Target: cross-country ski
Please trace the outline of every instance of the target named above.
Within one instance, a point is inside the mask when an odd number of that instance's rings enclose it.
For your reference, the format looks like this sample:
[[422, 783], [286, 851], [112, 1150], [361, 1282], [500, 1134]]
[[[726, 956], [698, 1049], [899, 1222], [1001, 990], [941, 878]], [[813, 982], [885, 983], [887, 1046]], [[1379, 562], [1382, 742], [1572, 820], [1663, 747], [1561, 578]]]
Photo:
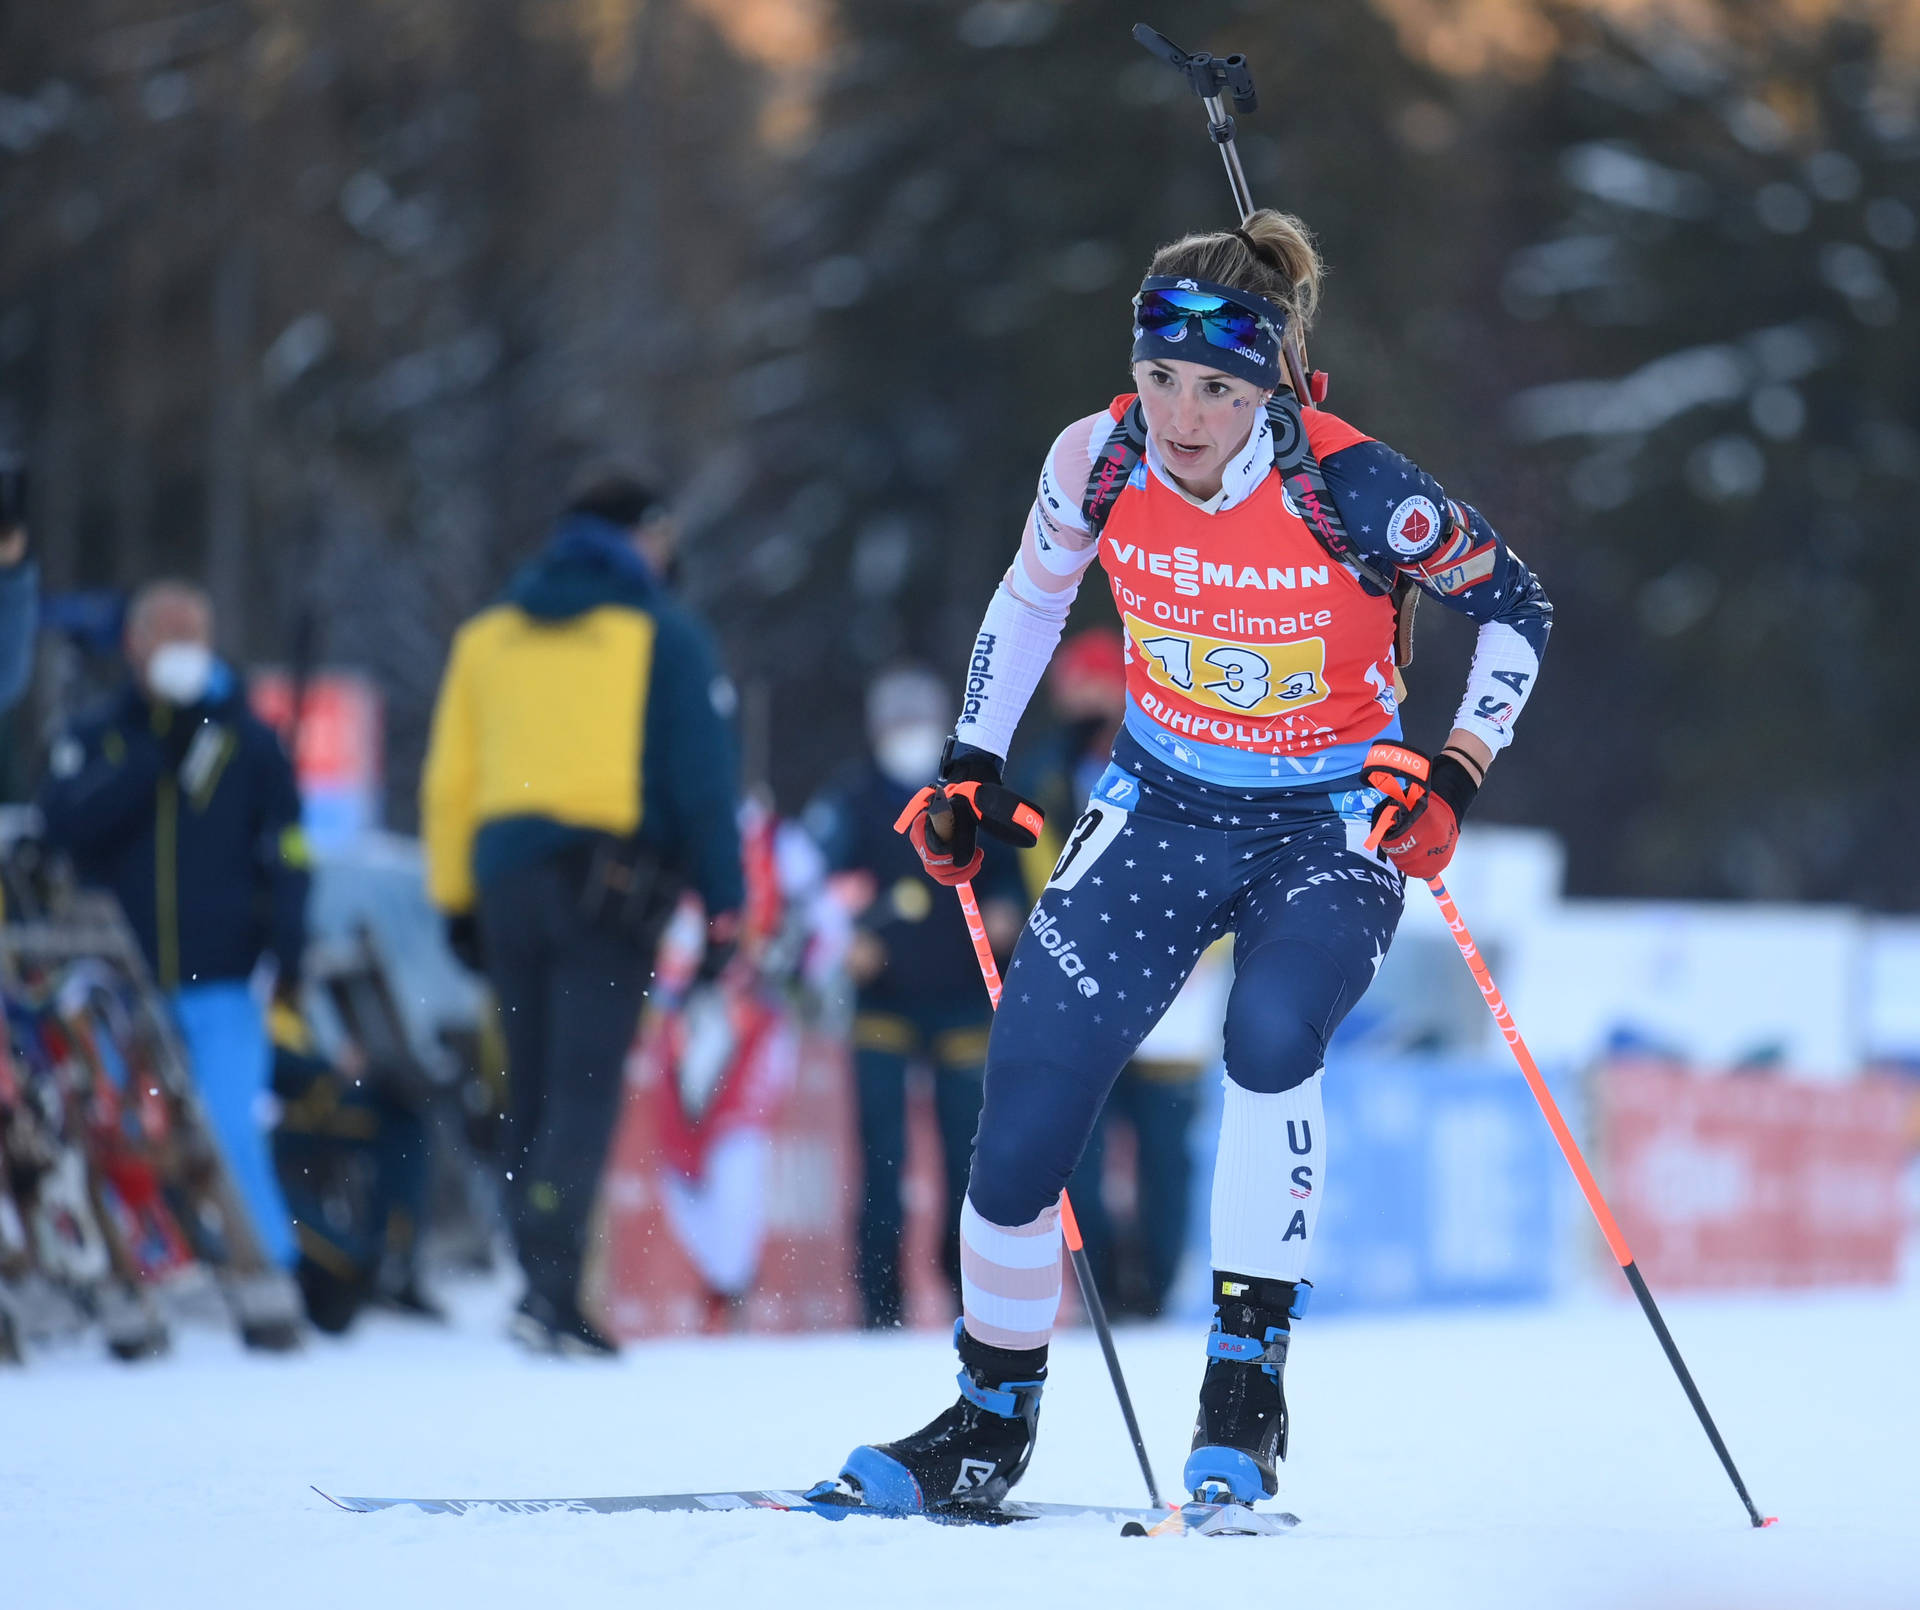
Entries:
[[529, 1515], [556, 1512], [607, 1515], [639, 1511], [709, 1513], [752, 1509], [815, 1515], [828, 1521], [848, 1518], [923, 1519], [934, 1524], [999, 1526], [1026, 1522], [1093, 1519], [1114, 1523], [1128, 1536], [1208, 1535], [1276, 1535], [1301, 1524], [1298, 1517], [1286, 1511], [1262, 1511], [1243, 1505], [1190, 1504], [1160, 1509], [1092, 1504], [1054, 1503], [1011, 1499], [995, 1506], [945, 1506], [911, 1517], [866, 1505], [842, 1492], [814, 1488], [594, 1497], [523, 1499], [382, 1498], [319, 1494], [338, 1508], [363, 1515], [402, 1507], [439, 1515], [464, 1515], [478, 1512]]

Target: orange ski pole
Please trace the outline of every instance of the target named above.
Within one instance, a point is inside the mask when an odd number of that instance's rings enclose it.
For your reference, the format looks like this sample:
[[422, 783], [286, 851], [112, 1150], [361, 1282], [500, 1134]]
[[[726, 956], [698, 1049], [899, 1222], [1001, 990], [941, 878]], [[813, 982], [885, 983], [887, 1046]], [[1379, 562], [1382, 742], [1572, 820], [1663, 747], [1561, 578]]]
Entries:
[[996, 1012], [1002, 998], [1003, 987], [998, 968], [970, 880], [963, 880], [955, 886], [968, 930], [992, 1005]]
[[1772, 1525], [1778, 1517], [1763, 1517], [1750, 1495], [1641, 1274], [1626, 1241], [1548, 1087], [1453, 900], [1439, 876], [1425, 880], [1453, 938], [1551, 1130], [1610, 1249], [1646, 1315], [1667, 1358], [1755, 1528]]

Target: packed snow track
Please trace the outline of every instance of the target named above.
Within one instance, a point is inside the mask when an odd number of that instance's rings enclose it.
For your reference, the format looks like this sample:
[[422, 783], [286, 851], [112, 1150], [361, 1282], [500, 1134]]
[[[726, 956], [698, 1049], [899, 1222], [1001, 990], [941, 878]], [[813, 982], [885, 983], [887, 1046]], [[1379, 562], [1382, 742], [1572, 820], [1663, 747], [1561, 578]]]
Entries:
[[[343, 1514], [311, 1491], [467, 1497], [539, 1497], [801, 1486], [832, 1472], [853, 1442], [899, 1434], [928, 1417], [952, 1391], [953, 1355], [940, 1335], [693, 1340], [635, 1346], [617, 1363], [530, 1361], [501, 1337], [506, 1305], [497, 1289], [457, 1291], [452, 1334], [377, 1316], [344, 1342], [317, 1341], [295, 1359], [244, 1356], [216, 1333], [184, 1332], [171, 1358], [129, 1369], [88, 1351], [41, 1352], [27, 1369], [0, 1372], [0, 1601], [19, 1610], [457, 1607], [823, 1606], [1170, 1607], [1220, 1602], [1224, 1548], [1267, 1603], [1317, 1607], [1673, 1607], [1677, 1610], [1920, 1606], [1920, 1293], [1669, 1300], [1669, 1320], [1758, 1502], [1780, 1525], [1753, 1532], [1636, 1307], [1596, 1298], [1548, 1309], [1303, 1322], [1288, 1373], [1295, 1439], [1280, 1498], [1305, 1524], [1278, 1539], [1125, 1539], [1097, 1520], [987, 1530], [884, 1521], [842, 1526], [790, 1514]], [[1141, 1482], [1094, 1343], [1079, 1331], [1057, 1342], [1038, 1451], [1020, 1497], [1137, 1505]], [[1123, 1330], [1119, 1346], [1162, 1482], [1176, 1478], [1190, 1426], [1202, 1352], [1191, 1324]]]

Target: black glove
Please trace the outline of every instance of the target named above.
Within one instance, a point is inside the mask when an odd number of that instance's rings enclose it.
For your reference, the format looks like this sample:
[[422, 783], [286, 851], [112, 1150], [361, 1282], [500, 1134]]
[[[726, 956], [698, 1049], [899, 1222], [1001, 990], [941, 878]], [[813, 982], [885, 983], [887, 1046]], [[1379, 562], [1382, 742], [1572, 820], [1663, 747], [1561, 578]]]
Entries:
[[1369, 847], [1375, 847], [1406, 876], [1436, 878], [1446, 869], [1457, 846], [1459, 825], [1481, 784], [1453, 750], [1432, 757], [1395, 743], [1374, 743], [1368, 753], [1361, 772], [1366, 783], [1386, 796], [1375, 808]]
[[485, 953], [477, 917], [470, 912], [448, 916], [445, 921], [445, 933], [446, 943], [458, 962], [469, 971], [477, 974], [485, 972]]
[[949, 886], [972, 879], [985, 859], [977, 841], [979, 830], [1020, 849], [1035, 845], [1045, 822], [1039, 808], [1001, 783], [1001, 762], [989, 752], [948, 737], [937, 784], [918, 792], [895, 823], [896, 831], [908, 834], [929, 875]]

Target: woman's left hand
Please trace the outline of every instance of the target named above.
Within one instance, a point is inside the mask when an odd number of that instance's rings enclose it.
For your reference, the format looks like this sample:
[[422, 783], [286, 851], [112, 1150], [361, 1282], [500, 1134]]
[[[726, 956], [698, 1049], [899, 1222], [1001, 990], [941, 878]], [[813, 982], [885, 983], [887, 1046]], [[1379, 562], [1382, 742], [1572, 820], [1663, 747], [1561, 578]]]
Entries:
[[1466, 766], [1449, 751], [1432, 758], [1398, 744], [1377, 743], [1372, 746], [1361, 771], [1366, 783], [1386, 796], [1375, 809], [1369, 847], [1375, 847], [1405, 875], [1427, 879], [1439, 876], [1448, 866], [1458, 840], [1459, 821], [1480, 786]]

